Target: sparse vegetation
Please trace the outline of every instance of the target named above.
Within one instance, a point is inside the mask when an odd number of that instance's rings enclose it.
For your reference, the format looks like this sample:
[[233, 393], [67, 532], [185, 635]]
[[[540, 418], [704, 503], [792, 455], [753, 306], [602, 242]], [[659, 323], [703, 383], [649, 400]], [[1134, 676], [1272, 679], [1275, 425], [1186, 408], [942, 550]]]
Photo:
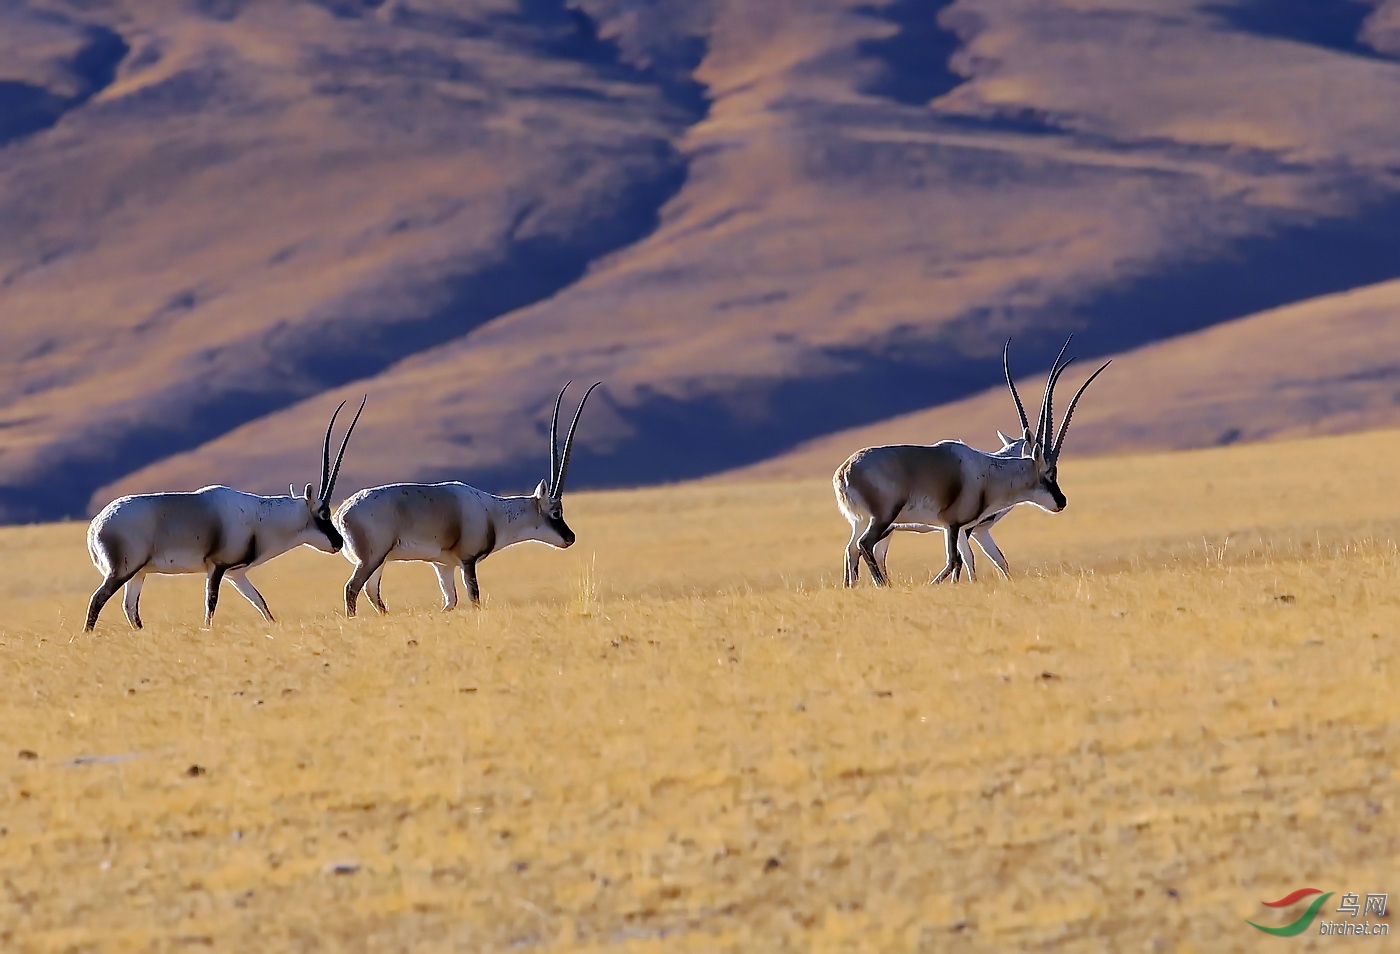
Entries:
[[147, 585], [141, 634], [106, 616], [92, 637], [77, 632], [95, 578], [76, 524], [0, 530], [0, 681], [0, 886], [0, 948], [7, 950], [540, 950], [1015, 950], [1255, 950], [1258, 902], [1304, 883], [1387, 890], [1400, 849], [1393, 757], [1400, 735], [1395, 677], [1400, 626], [1400, 504], [1393, 495], [1394, 434], [1064, 464], [1065, 514], [1015, 513], [998, 533], [1018, 579], [929, 588], [921, 582], [943, 557], [937, 536], [897, 538], [889, 558], [897, 588], [838, 589], [844, 530], [825, 483], [690, 486], [576, 497], [569, 514], [581, 542], [570, 552], [518, 547], [482, 564], [486, 609], [442, 614], [426, 567], [390, 566], [391, 616], [345, 620], [337, 608], [347, 562], [299, 550], [254, 574], [282, 619], [271, 627], [234, 599], [207, 632], [199, 628], [197, 579], [156, 578]]

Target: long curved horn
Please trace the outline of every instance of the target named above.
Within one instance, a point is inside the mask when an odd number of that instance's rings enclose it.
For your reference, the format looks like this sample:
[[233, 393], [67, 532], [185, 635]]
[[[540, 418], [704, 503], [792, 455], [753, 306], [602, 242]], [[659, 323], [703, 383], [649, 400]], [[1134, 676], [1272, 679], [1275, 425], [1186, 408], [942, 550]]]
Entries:
[[1053, 369], [1051, 377], [1047, 381], [1047, 394], [1045, 412], [1044, 437], [1042, 437], [1042, 447], [1048, 450], [1050, 443], [1049, 439], [1055, 430], [1055, 417], [1053, 407], [1055, 390], [1061, 377], [1067, 368], [1077, 359], [1071, 356]]
[[591, 394], [603, 382], [596, 382], [589, 387], [577, 408], [563, 446], [557, 483], [552, 490], [552, 496], [556, 499], [562, 496], [566, 476], [570, 461], [575, 430], [584, 405]]
[[572, 383], [571, 379], [561, 388], [554, 407], [550, 428], [549, 442], [550, 446], [550, 468], [547, 489], [554, 496], [554, 489], [559, 475], [559, 457], [557, 441], [557, 426], [562, 400], [567, 389]]
[[344, 436], [333, 467], [330, 473], [329, 482], [320, 501], [323, 505], [329, 504], [350, 437], [363, 411], [367, 401], [367, 395], [365, 395], [353, 419]]
[[1012, 339], [1008, 338], [1004, 347], [1003, 356], [1003, 366], [1006, 382], [1014, 401], [1023, 432], [1023, 439], [1029, 444], [1032, 437], [1028, 420], [1023, 403], [1016, 389], [1009, 367], [1009, 347]]
[[327, 499], [326, 487], [329, 479], [331, 462], [330, 457], [330, 443], [334, 426], [339, 414], [346, 402], [342, 401], [333, 413], [327, 428], [323, 442], [322, 466], [320, 480], [317, 493], [317, 500], [323, 500]]
[[1052, 461], [1057, 460], [1069, 427], [1070, 421], [1079, 400], [1090, 384], [1112, 363], [1110, 359], [1098, 368], [1084, 383], [1077, 391], [1068, 406], [1048, 458]]
[[1073, 338], [1070, 333], [1057, 356], [1047, 379], [1035, 439], [1037, 444], [1044, 450], [1048, 450], [1047, 440], [1054, 428], [1053, 411], [1053, 391], [1060, 375], [1072, 360], [1065, 362], [1062, 366], [1061, 361]]

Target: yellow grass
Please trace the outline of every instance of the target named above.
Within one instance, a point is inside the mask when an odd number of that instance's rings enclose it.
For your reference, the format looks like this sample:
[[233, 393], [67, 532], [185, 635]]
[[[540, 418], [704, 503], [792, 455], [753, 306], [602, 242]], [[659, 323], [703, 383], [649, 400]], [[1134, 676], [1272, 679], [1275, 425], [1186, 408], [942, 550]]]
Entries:
[[823, 483], [687, 486], [575, 497], [568, 512], [582, 543], [567, 553], [526, 546], [491, 558], [481, 569], [487, 609], [442, 614], [426, 567], [391, 566], [384, 584], [392, 615], [347, 621], [337, 611], [345, 561], [302, 550], [253, 573], [281, 621], [268, 627], [230, 589], [212, 631], [200, 629], [199, 580], [155, 579], [146, 587], [144, 632], [129, 632], [114, 600], [94, 636], [78, 632], [94, 574], [77, 524], [0, 531], [0, 686], [0, 949], [26, 951], [822, 950], [1131, 951], [1310, 949], [1387, 950], [1398, 941], [1265, 938], [1243, 923], [1291, 920], [1260, 905], [1298, 887], [1400, 893], [1397, 783], [1400, 500], [1394, 494], [1400, 434], [1383, 434], [1155, 457], [1066, 462], [1064, 515], [1018, 512], [997, 530], [1018, 578], [932, 588], [923, 583], [942, 549], [937, 536], [898, 538], [889, 561], [903, 583], [889, 591], [836, 588], [846, 530]]

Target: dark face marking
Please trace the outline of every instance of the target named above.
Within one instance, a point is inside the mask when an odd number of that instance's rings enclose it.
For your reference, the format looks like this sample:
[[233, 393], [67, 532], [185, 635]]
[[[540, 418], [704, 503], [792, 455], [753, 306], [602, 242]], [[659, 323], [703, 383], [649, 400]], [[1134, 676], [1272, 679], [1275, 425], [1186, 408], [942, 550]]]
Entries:
[[1063, 510], [1067, 505], [1067, 499], [1059, 487], [1053, 475], [1048, 475], [1042, 479], [1042, 486], [1051, 496], [1056, 508], [1056, 512]]
[[556, 506], [545, 513], [545, 520], [551, 528], [562, 540], [562, 548], [567, 548], [575, 543], [576, 537], [574, 533], [564, 520], [562, 514], [562, 508]]
[[331, 552], [338, 552], [344, 547], [344, 539], [331, 520], [330, 512], [328, 507], [323, 507], [313, 513], [313, 524], [328, 540], [332, 547]]

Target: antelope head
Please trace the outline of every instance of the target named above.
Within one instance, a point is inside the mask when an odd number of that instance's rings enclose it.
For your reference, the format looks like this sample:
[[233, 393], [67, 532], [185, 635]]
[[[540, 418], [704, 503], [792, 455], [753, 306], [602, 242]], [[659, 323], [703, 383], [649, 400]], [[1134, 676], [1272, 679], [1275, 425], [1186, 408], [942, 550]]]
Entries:
[[[1058, 513], [1066, 507], [1067, 499], [1057, 483], [1057, 465], [1075, 408], [1087, 388], [1112, 362], [1107, 360], [1081, 385], [1071, 400], [1057, 432], [1054, 427], [1053, 397], [1055, 387], [1061, 375], [1074, 359], [1062, 360], [1073, 336], [1071, 334], [1057, 356], [1047, 380], [1036, 430], [1032, 432], [1024, 407], [1016, 390], [1009, 368], [1009, 338], [1003, 353], [1003, 364], [1006, 381], [1016, 407], [1022, 430], [1022, 456], [1032, 461], [1035, 469], [1036, 483], [1027, 501], [1049, 512]], [[1014, 443], [1001, 434], [1006, 450]]]
[[1024, 449], [1030, 446], [1026, 440], [1009, 436], [997, 429], [996, 434], [1002, 445], [998, 450], [992, 452], [992, 456], [1018, 458], [1024, 456]]
[[317, 535], [307, 541], [308, 545], [325, 552], [335, 553], [340, 551], [344, 545], [344, 539], [332, 522], [330, 505], [334, 488], [351, 434], [364, 408], [367, 399], [366, 395], [345, 434], [333, 465], [330, 454], [331, 438], [336, 419], [346, 403], [342, 401], [333, 414], [324, 437], [320, 489], [313, 494], [312, 484], [305, 484], [304, 493], [298, 494], [295, 487], [290, 488], [292, 497], [301, 500], [307, 509], [308, 530], [314, 529]]
[[561, 390], [556, 400], [550, 428], [550, 477], [538, 484], [531, 498], [537, 511], [542, 532], [540, 541], [561, 549], [570, 547], [576, 540], [575, 534], [564, 520], [562, 499], [577, 424], [583, 408], [589, 396], [602, 382], [596, 382], [587, 389], [576, 410], [561, 450], [558, 444], [558, 421], [563, 398], [571, 380]]

